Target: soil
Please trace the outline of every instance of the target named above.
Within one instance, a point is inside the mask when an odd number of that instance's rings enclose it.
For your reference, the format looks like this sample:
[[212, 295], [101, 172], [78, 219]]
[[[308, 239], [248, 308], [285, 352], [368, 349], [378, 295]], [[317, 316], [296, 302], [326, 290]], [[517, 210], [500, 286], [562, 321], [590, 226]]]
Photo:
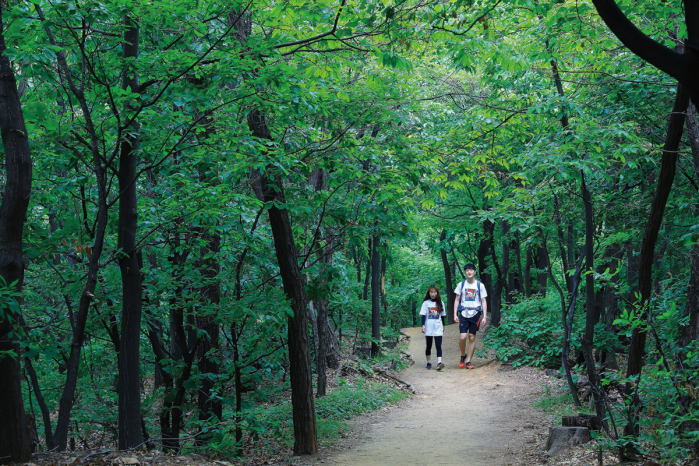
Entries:
[[[470, 465], [530, 465], [540, 462], [551, 420], [532, 406], [541, 397], [542, 383], [546, 378], [540, 370], [525, 368], [513, 370], [490, 359], [474, 358], [474, 369], [459, 368], [458, 325], [446, 326], [443, 345], [445, 369], [441, 371], [425, 369], [425, 340], [419, 328], [405, 329], [411, 336], [409, 350], [417, 363], [400, 375], [415, 386], [417, 394], [396, 406], [360, 417], [351, 422], [357, 437], [347, 442], [343, 449], [320, 460], [328, 465]], [[433, 347], [432, 354], [433, 368], [436, 361], [436, 352]]]

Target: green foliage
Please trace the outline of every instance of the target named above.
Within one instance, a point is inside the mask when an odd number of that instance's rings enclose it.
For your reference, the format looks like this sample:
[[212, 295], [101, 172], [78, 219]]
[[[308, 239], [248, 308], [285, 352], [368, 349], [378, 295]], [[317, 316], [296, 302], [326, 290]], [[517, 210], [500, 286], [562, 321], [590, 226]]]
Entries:
[[[324, 444], [330, 444], [338, 438], [347, 434], [349, 429], [345, 421], [359, 415], [388, 406], [408, 397], [408, 393], [391, 387], [360, 378], [349, 381], [338, 379], [339, 387], [324, 397], [318, 398], [315, 401], [319, 440]], [[277, 405], [263, 408], [259, 407], [246, 413], [242, 426], [245, 431], [252, 439], [264, 442], [271, 450], [290, 446], [294, 443], [291, 419], [291, 405], [288, 401]], [[216, 428], [211, 432], [216, 432], [217, 438], [209, 444], [210, 448], [223, 454], [233, 456], [236, 448], [234, 435], [231, 434], [231, 424]]]
[[[524, 365], [532, 365], [541, 367], [556, 368], [560, 367], [563, 332], [561, 324], [561, 312], [558, 297], [551, 294], [544, 298], [534, 298], [525, 300], [504, 309], [501, 325], [490, 330], [484, 340], [485, 350], [492, 349], [499, 360], [512, 362], [513, 367]], [[572, 352], [579, 348], [579, 344], [575, 339], [571, 342]]]

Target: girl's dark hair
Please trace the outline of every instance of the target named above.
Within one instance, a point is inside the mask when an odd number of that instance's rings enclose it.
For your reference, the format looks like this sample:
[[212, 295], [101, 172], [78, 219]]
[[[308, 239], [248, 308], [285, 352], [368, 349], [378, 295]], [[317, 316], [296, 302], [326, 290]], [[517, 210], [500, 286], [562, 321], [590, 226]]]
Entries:
[[437, 292], [437, 296], [435, 300], [436, 303], [440, 313], [444, 310], [443, 307], [441, 297], [438, 288], [434, 285], [430, 285], [423, 300], [423, 302], [429, 300], [433, 300], [430, 296], [430, 291], [433, 289]]

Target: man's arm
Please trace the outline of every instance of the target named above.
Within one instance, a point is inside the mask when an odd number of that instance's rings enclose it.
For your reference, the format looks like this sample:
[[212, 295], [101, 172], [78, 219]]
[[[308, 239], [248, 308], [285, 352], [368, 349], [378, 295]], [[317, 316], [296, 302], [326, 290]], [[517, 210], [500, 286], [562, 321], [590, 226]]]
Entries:
[[454, 319], [455, 323], [458, 323], [458, 311], [459, 303], [461, 298], [460, 295], [456, 295], [454, 305]]
[[481, 305], [483, 313], [482, 320], [482, 324], [485, 325], [487, 316], [487, 303], [486, 298], [481, 298]]

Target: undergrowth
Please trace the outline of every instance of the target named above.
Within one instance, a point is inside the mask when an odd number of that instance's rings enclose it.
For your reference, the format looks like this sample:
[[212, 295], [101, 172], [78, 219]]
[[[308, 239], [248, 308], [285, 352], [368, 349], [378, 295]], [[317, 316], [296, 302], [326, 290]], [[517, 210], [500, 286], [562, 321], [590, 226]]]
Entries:
[[[358, 377], [351, 380], [338, 379], [338, 387], [325, 397], [315, 399], [315, 407], [317, 422], [318, 437], [320, 445], [329, 445], [334, 443], [340, 438], [346, 436], [350, 429], [345, 421], [353, 417], [391, 405], [410, 396], [407, 392]], [[292, 406], [290, 400], [274, 406], [247, 411], [243, 422], [244, 430], [247, 436], [272, 453], [293, 446]], [[221, 431], [209, 446], [222, 456], [235, 457], [236, 447], [233, 432], [234, 425], [230, 425], [227, 432]]]

